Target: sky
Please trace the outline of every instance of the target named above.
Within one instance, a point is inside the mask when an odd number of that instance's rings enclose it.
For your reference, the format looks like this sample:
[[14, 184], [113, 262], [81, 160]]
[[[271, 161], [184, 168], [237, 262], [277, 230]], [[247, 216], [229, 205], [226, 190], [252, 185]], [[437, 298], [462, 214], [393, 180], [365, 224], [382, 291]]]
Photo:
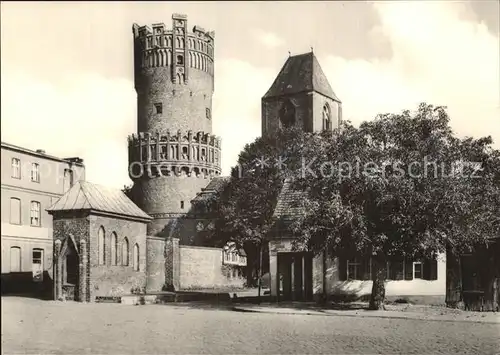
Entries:
[[131, 183], [128, 174], [127, 136], [136, 132], [136, 96], [133, 80], [132, 24], [146, 25], [162, 22], [170, 27], [172, 13], [187, 14], [189, 29], [196, 25], [215, 32], [215, 89], [213, 105], [213, 132], [222, 138], [222, 174], [228, 174], [245, 144], [254, 141], [261, 133], [261, 98], [269, 88], [289, 55], [307, 52], [312, 47], [334, 91], [343, 103], [343, 117], [355, 124], [372, 119], [378, 114], [416, 108], [420, 102], [448, 107], [452, 127], [457, 135], [477, 137], [491, 135], [495, 141], [495, 147], [500, 149], [500, 79], [499, 2], [494, 0], [476, 0], [468, 2], [440, 1], [339, 2], [126, 2], [1, 2], [1, 141], [33, 149], [43, 149], [49, 154], [64, 157], [79, 156], [85, 160], [87, 180], [119, 189]]

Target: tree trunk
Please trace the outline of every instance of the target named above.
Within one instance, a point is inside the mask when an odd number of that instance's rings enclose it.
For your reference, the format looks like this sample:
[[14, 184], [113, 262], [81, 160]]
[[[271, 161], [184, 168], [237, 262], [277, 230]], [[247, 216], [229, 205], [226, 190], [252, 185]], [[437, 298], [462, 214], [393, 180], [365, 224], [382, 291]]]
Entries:
[[373, 284], [372, 291], [370, 299], [369, 308], [371, 310], [378, 310], [382, 309], [385, 310], [384, 304], [385, 296], [385, 282], [387, 270], [387, 263], [384, 259], [376, 257], [372, 257], [372, 276]]
[[262, 279], [262, 266], [263, 252], [263, 248], [262, 241], [259, 246], [259, 264], [258, 283], [258, 302], [260, 305], [261, 301], [261, 297]]
[[483, 311], [496, 311], [499, 309], [498, 290], [499, 286], [500, 274], [500, 264], [498, 261], [498, 256], [500, 253], [500, 243], [497, 243], [485, 250], [486, 255], [484, 259], [488, 259], [488, 264], [486, 264], [486, 268], [482, 269], [485, 275], [485, 286], [484, 300]]

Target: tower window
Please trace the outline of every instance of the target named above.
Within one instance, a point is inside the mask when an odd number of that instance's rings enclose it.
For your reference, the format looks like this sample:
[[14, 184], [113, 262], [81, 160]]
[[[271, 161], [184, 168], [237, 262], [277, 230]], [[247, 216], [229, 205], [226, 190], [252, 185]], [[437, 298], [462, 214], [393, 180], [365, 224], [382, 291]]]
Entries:
[[287, 100], [283, 105], [280, 110], [279, 117], [280, 115], [280, 121], [283, 126], [288, 127], [289, 127], [295, 124], [295, 107], [291, 101]]
[[184, 209], [184, 201], [180, 201], [180, 208], [183, 209]]
[[208, 108], [206, 108], [206, 117], [207, 119], [211, 119], [211, 110]]
[[158, 103], [154, 104], [156, 111], [157, 114], [162, 114], [162, 103]]
[[177, 61], [177, 65], [183, 65], [184, 63], [184, 59], [182, 55], [179, 55], [176, 57]]
[[326, 103], [323, 108], [322, 116], [323, 126], [323, 130], [327, 130], [327, 131], [331, 130], [331, 114], [330, 109], [328, 104]]

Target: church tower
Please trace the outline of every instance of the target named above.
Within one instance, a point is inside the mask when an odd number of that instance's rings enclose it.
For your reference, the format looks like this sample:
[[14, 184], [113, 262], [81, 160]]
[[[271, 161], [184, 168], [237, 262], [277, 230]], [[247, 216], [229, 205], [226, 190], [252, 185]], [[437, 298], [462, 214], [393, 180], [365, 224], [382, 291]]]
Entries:
[[279, 128], [290, 126], [297, 126], [308, 132], [337, 129], [342, 119], [342, 104], [333, 91], [314, 53], [310, 52], [289, 57], [270, 88], [262, 99], [262, 135], [273, 135]]
[[187, 213], [190, 208], [190, 202], [202, 188], [206, 187], [212, 177], [220, 175], [221, 149], [221, 140], [212, 134], [212, 99], [214, 88], [214, 32], [209, 32], [198, 26], [189, 31], [186, 15], [174, 14], [172, 18], [172, 29], [167, 29], [163, 23], [154, 24], [150, 27], [133, 24], [134, 58], [134, 79], [137, 96], [137, 134], [129, 137], [129, 174], [134, 183], [132, 190], [134, 202], [155, 220], [148, 225], [148, 235], [155, 235], [159, 232], [168, 231], [171, 222]]

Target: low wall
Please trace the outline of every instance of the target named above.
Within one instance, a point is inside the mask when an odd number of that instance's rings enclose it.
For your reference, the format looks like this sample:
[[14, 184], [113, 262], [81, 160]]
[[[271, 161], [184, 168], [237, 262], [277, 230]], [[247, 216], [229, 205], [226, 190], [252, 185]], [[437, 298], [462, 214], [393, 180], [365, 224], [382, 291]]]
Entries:
[[201, 247], [193, 246], [183, 246], [179, 246], [180, 252], [179, 264], [180, 272], [180, 289], [196, 289], [233, 288], [238, 288], [243, 287], [245, 280], [241, 277], [231, 277], [226, 274], [226, 271], [229, 267], [223, 265], [222, 249], [218, 248]]
[[163, 238], [149, 236], [147, 237], [146, 256], [146, 288], [147, 292], [154, 292], [161, 291], [165, 284], [165, 270], [166, 266], [165, 251], [165, 239]]

